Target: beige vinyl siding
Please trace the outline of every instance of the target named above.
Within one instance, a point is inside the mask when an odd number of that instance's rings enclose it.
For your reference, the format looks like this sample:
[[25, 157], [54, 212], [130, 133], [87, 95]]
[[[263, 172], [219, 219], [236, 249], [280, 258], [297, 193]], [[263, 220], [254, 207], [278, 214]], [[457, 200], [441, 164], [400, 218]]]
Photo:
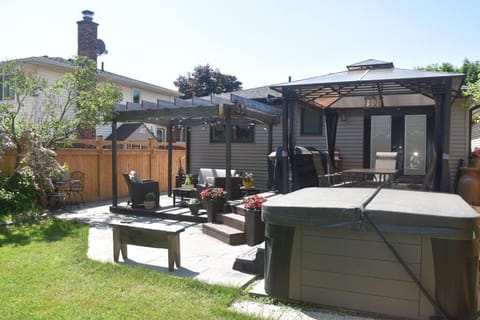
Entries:
[[157, 102], [157, 99], [166, 100], [172, 100], [173, 98], [172, 96], [168, 96], [144, 89], [140, 87], [128, 86], [116, 84], [121, 90], [123, 95], [123, 99], [122, 103], [131, 102], [133, 102], [133, 89], [135, 88], [139, 90], [140, 90], [140, 99], [143, 100], [155, 103]]
[[[63, 78], [65, 71], [58, 68], [46, 68], [42, 66], [38, 65], [24, 64], [24, 71], [32, 74], [38, 77], [46, 80], [48, 85], [51, 86], [56, 82]], [[25, 101], [24, 116], [28, 117], [31, 115], [33, 121], [37, 123], [41, 121], [43, 115], [39, 107], [42, 104], [46, 103], [43, 96], [41, 95], [34, 98], [28, 96]], [[74, 115], [74, 111], [76, 107], [74, 105], [67, 111], [66, 116], [68, 118], [72, 118]], [[63, 101], [61, 100], [55, 101], [58, 103], [62, 103], [67, 100], [64, 97]]]
[[461, 159], [468, 162], [468, 145], [469, 147], [468, 138], [468, 132], [469, 128], [468, 121], [469, 118], [468, 111], [465, 107], [465, 99], [459, 98], [461, 99], [456, 99], [451, 109], [450, 132], [450, 146], [449, 155], [450, 153], [449, 161], [450, 175], [452, 186], [457, 173], [457, 169], [458, 161]]

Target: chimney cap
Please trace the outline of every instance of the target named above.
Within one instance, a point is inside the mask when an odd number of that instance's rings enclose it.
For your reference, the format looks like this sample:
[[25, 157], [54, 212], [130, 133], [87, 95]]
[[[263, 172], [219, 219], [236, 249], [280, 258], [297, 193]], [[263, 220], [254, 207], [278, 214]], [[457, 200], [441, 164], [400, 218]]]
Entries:
[[83, 20], [85, 20], [92, 21], [93, 19], [94, 12], [89, 10], [85, 10], [83, 11], [82, 12], [83, 16]]

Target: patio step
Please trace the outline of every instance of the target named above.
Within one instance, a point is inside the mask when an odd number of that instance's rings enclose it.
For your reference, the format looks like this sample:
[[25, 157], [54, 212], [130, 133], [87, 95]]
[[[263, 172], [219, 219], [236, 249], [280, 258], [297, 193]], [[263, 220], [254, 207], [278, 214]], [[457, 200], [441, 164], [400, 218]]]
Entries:
[[225, 243], [232, 245], [236, 245], [245, 244], [246, 240], [245, 237], [245, 233], [234, 228], [222, 224], [204, 223], [202, 226], [202, 232], [219, 240]]
[[247, 273], [254, 274], [262, 275], [263, 277], [264, 271], [264, 242], [250, 249], [236, 258], [235, 262], [232, 269]]
[[245, 231], [245, 217], [241, 215], [233, 213], [222, 214], [222, 223], [226, 225], [239, 230], [243, 232]]

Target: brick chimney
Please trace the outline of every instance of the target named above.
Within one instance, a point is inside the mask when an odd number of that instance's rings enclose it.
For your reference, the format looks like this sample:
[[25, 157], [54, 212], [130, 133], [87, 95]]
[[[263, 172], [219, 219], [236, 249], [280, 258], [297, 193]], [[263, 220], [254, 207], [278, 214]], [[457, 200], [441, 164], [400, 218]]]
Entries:
[[[83, 20], [77, 21], [78, 27], [78, 56], [85, 56], [97, 62], [97, 31], [98, 23], [93, 22], [93, 18], [94, 12], [87, 10], [82, 11], [83, 16]], [[86, 128], [79, 131], [79, 138], [88, 139], [95, 139], [95, 128]]]
[[97, 62], [97, 33], [98, 23], [93, 22], [93, 18], [94, 12], [87, 10], [82, 11], [83, 16], [83, 20], [77, 21], [78, 27], [78, 56], [86, 56], [91, 59]]

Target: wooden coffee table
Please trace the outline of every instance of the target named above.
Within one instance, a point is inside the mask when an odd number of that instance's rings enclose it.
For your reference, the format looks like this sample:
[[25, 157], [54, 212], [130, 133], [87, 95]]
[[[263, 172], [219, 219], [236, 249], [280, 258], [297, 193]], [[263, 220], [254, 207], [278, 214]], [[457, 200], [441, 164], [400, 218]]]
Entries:
[[196, 198], [197, 196], [197, 192], [196, 188], [174, 188], [172, 189], [173, 197], [173, 206], [175, 206], [177, 204], [176, 199], [176, 197], [180, 197], [180, 206], [183, 202], [184, 204], [184, 198], [189, 198], [187, 199]]

